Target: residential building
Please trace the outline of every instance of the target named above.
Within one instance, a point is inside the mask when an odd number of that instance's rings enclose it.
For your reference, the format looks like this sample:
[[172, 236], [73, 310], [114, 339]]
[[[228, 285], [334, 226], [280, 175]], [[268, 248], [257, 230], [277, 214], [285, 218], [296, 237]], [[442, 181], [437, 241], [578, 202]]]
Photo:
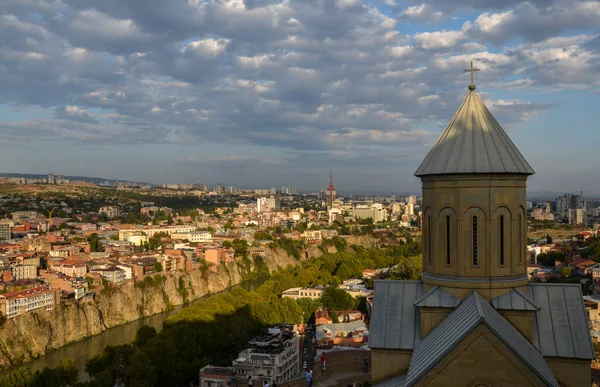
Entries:
[[107, 216], [109, 218], [115, 218], [119, 216], [119, 208], [116, 206], [102, 206], [98, 211], [99, 214], [103, 214]]
[[234, 252], [232, 249], [218, 248], [214, 248], [212, 249], [207, 249], [205, 252], [205, 260], [208, 262], [213, 264], [213, 270], [216, 270], [216, 266], [223, 264], [228, 264], [234, 262]]
[[102, 278], [109, 282], [116, 284], [122, 284], [125, 280], [125, 271], [115, 266], [100, 268], [94, 268], [91, 272], [96, 272], [100, 274]]
[[11, 224], [7, 222], [1, 222], [0, 220], [0, 240], [7, 240], [11, 239], [12, 235], [11, 234]]
[[316, 299], [320, 299], [322, 295], [324, 290], [324, 286], [317, 286], [315, 287], [311, 287], [291, 288], [283, 291], [282, 296], [283, 297], [295, 299], [304, 298]]
[[36, 279], [37, 277], [37, 271], [38, 267], [34, 265], [15, 265], [13, 268], [13, 276], [15, 280], [32, 279]]
[[8, 318], [13, 318], [31, 311], [39, 309], [50, 310], [54, 309], [55, 303], [55, 292], [49, 288], [41, 287], [36, 288], [19, 292], [10, 292], [0, 295], [0, 312]]
[[280, 211], [280, 202], [279, 198], [275, 196], [269, 197], [262, 197], [257, 199], [257, 213], [272, 212], [276, 212]]
[[348, 322], [325, 324], [317, 325], [315, 333], [318, 348], [326, 349], [330, 349], [335, 346], [352, 347], [360, 347], [368, 342], [369, 331], [364, 321], [357, 319], [356, 321]]
[[271, 385], [275, 383], [279, 384], [297, 377], [300, 375], [300, 366], [299, 335], [288, 326], [269, 328], [265, 334], [256, 337], [248, 342], [248, 348], [241, 352], [236, 360], [233, 361], [232, 365], [238, 377], [244, 379], [248, 376], [257, 377], [267, 382]]
[[187, 233], [180, 233], [172, 234], [171, 237], [175, 239], [186, 239], [190, 241], [188, 242], [195, 243], [208, 243], [212, 242], [212, 234], [208, 232], [189, 232]]
[[208, 365], [200, 369], [199, 380], [200, 382], [199, 387], [229, 387], [231, 386], [230, 382], [234, 374], [234, 367], [221, 367]]
[[170, 235], [178, 233], [188, 233], [196, 231], [196, 226], [176, 225], [175, 226], [161, 227], [144, 228], [126, 229], [119, 230], [119, 240], [127, 241], [130, 236], [144, 234], [150, 238], [157, 233], [161, 232]]
[[18, 221], [24, 219], [34, 218], [37, 217], [37, 211], [16, 211], [11, 214], [13, 220]]
[[321, 230], [305, 230], [301, 235], [301, 237], [305, 239], [305, 241], [309, 244], [318, 244], [322, 242], [322, 235]]
[[375, 222], [380, 222], [388, 220], [388, 212], [380, 203], [375, 203], [371, 205], [358, 205], [354, 207], [349, 210], [349, 215], [354, 217], [358, 219], [366, 219], [371, 218]]
[[86, 274], [87, 270], [87, 265], [86, 267], [85, 261], [79, 260], [64, 260], [51, 265], [51, 268], [56, 271], [75, 278], [82, 277]]

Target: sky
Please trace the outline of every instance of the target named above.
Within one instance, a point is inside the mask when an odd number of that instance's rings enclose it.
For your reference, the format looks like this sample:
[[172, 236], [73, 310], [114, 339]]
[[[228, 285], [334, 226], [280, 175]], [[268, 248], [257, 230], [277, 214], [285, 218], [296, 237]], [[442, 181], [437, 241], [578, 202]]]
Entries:
[[0, 172], [78, 175], [160, 183], [225, 184], [251, 188], [294, 185], [301, 191], [325, 189], [331, 168], [338, 192], [417, 192], [421, 183], [413, 174], [468, 92], [469, 74], [462, 73], [472, 60], [481, 71], [475, 74], [478, 93], [536, 172], [528, 181], [528, 191], [581, 191], [600, 196], [600, 181], [597, 174], [600, 156], [600, 1], [550, 0], [380, 0], [1, 0], [0, 13]]

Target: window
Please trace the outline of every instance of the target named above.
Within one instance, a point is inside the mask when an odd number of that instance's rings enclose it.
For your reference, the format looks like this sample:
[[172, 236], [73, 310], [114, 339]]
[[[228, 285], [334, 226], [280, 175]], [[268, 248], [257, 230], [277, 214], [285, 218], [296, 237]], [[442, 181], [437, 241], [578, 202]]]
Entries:
[[427, 247], [428, 261], [431, 265], [432, 262], [432, 258], [431, 241], [431, 231], [432, 233], [431, 224], [431, 216], [428, 216], [427, 221], [427, 231], [428, 229], [427, 236]]
[[451, 247], [450, 236], [451, 238], [450, 231], [450, 216], [446, 216], [446, 264], [450, 266], [451, 260], [451, 253], [450, 251]]
[[504, 255], [504, 215], [500, 215], [499, 221], [500, 233], [500, 242], [499, 240], [500, 246], [500, 265], [502, 266], [505, 264]]
[[472, 258], [473, 262], [473, 266], [478, 266], [478, 223], [477, 225], [478, 220], [477, 216], [473, 216], [472, 219], [472, 251], [473, 253]]
[[521, 214], [519, 214], [518, 221], [518, 243], [519, 251], [518, 255], [519, 259], [519, 265], [523, 264], [522, 263], [523, 251], [524, 251], [523, 244], [523, 227], [522, 222], [523, 224], [523, 218]]

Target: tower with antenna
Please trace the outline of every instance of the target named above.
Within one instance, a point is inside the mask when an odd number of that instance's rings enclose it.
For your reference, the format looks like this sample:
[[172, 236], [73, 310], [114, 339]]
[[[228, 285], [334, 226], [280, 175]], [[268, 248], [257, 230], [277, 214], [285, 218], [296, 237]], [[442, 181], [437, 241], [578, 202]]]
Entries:
[[336, 198], [336, 190], [333, 184], [332, 179], [332, 172], [330, 169], [330, 180], [329, 185], [326, 191], [327, 210], [329, 211], [333, 208], [333, 204]]

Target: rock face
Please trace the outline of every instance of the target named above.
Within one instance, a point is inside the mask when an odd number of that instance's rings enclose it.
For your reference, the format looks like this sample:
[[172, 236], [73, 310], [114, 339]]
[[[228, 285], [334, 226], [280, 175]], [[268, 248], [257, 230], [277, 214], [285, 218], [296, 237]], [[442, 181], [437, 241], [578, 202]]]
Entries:
[[[110, 328], [169, 310], [176, 305], [180, 305], [206, 295], [222, 291], [243, 281], [244, 275], [248, 268], [242, 262], [237, 261], [226, 268], [220, 265], [217, 272], [200, 270], [162, 275], [155, 275], [151, 284], [144, 285], [143, 281], [136, 284], [130, 283], [99, 292], [92, 301], [58, 305], [53, 311], [36, 311], [8, 320], [0, 329], [0, 368], [6, 368], [26, 362], [55, 349], [100, 333]], [[277, 248], [268, 252], [264, 260], [266, 266], [272, 271], [292, 265], [299, 265], [299, 261], [287, 255], [284, 250]], [[375, 245], [376, 240], [370, 237], [352, 237], [348, 244], [359, 244], [369, 248]], [[316, 246], [312, 246], [301, 252], [302, 259], [321, 256], [322, 252]], [[335, 248], [329, 248], [330, 252], [335, 252]]]
[[[62, 303], [52, 311], [36, 311], [8, 320], [0, 329], [0, 368], [6, 368], [31, 360], [52, 350], [103, 332], [107, 329], [145, 317], [169, 310], [174, 306], [183, 304], [209, 294], [219, 292], [242, 282], [245, 268], [240, 264], [234, 263], [226, 268], [220, 265], [217, 272], [208, 271], [204, 273], [200, 270], [162, 275], [155, 275], [151, 284], [140, 282], [134, 284], [130, 282], [118, 287], [100, 291], [92, 301], [66, 304]], [[270, 254], [264, 259], [270, 271], [291, 264], [296, 265], [300, 262], [284, 254]]]

